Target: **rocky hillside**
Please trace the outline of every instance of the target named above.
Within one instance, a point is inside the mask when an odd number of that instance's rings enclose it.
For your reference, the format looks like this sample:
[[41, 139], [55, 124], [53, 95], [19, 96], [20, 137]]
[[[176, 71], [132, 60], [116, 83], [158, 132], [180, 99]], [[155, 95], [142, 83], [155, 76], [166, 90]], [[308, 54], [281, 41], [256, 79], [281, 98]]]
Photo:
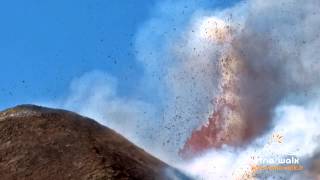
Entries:
[[29, 105], [23, 105], [0, 112], [0, 179], [53, 179], [57, 180], [62, 179], [149, 179], [189, 179], [175, 169], [171, 167], [147, 153], [133, 144], [123, 137], [112, 130], [99, 124], [93, 120], [68, 111], [52, 109]]

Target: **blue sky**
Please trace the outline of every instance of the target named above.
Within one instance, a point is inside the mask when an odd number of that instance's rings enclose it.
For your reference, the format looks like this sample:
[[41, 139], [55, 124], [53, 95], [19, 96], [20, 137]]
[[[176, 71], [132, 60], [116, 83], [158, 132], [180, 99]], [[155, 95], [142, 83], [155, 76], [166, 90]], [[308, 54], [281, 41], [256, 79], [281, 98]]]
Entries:
[[138, 7], [136, 1], [113, 0], [109, 1], [94, 0], [88, 1], [84, 0], [74, 1], [57, 0], [55, 1], [41, 1], [37, 0], [25, 1], [12, 0], [1, 3], [0, 10], [0, 20], [1, 24], [0, 33], [0, 59], [1, 63], [0, 80], [0, 109], [16, 104], [32, 102], [35, 100], [42, 101], [53, 99], [64, 94], [72, 78], [94, 69], [98, 69], [106, 71], [125, 81], [119, 86], [130, 86], [130, 84], [135, 82], [141, 71], [134, 60], [132, 45], [133, 37], [137, 28], [148, 16], [148, 10], [153, 2], [149, 0], [145, 0], [139, 1]]
[[[86, 0], [70, 1], [62, 0], [48, 1], [32, 0], [28, 1], [16, 0], [11, 1], [1, 2], [0, 9], [0, 59], [1, 63], [0, 80], [0, 109], [23, 103], [31, 103], [37, 101], [48, 101], [65, 95], [72, 79], [92, 70], [101, 70], [109, 73], [119, 79], [119, 94], [127, 95], [134, 91], [135, 85], [139, 80], [142, 70], [135, 58], [133, 47], [135, 34], [138, 28], [148, 17], [156, 0], [142, 0], [138, 1], [128, 0], [110, 0], [106, 1], [98, 0]], [[219, 5], [226, 5], [233, 1], [221, 1]]]

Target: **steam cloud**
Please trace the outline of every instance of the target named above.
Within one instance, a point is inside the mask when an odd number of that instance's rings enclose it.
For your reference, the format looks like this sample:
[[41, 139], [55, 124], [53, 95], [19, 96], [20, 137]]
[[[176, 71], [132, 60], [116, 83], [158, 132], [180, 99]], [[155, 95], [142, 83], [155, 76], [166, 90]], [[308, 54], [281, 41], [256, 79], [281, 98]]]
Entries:
[[[316, 0], [303, 1], [293, 0], [248, 0], [225, 9], [214, 9], [215, 3], [208, 0], [187, 0], [171, 1], [167, 0], [156, 5], [151, 18], [137, 31], [136, 40], [137, 59], [144, 68], [141, 93], [154, 99], [152, 102], [120, 97], [117, 93], [117, 80], [106, 73], [95, 71], [74, 80], [71, 86], [70, 96], [59, 105], [94, 118], [116, 130], [157, 156], [179, 167], [197, 178], [214, 179], [212, 178], [228, 179], [238, 177], [252, 178], [248, 161], [251, 156], [271, 156], [275, 154], [294, 154], [299, 157], [307, 170], [299, 173], [283, 173], [257, 174], [258, 178], [281, 177], [289, 177], [293, 179], [306, 178], [319, 178], [319, 148], [320, 106], [318, 102], [320, 79], [320, 56], [318, 51], [320, 47], [320, 1]], [[177, 154], [194, 130], [207, 123], [208, 119], [216, 109], [214, 101], [218, 96], [237, 105], [237, 110], [227, 108], [226, 112], [234, 115], [225, 117], [221, 130], [216, 133], [221, 136], [231, 133], [229, 140], [221, 145], [220, 149], [208, 149], [207, 153], [186, 162], [178, 161]], [[268, 143], [274, 133], [280, 133], [284, 138], [283, 144]], [[223, 58], [228, 66], [224, 69], [221, 64]]]

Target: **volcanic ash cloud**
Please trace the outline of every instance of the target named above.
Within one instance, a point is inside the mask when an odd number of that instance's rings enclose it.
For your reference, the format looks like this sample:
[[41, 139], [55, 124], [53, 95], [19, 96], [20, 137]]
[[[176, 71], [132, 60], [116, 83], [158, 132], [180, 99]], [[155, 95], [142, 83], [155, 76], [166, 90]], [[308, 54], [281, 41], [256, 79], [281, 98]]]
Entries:
[[[200, 170], [194, 174], [203, 172], [205, 164], [216, 158], [221, 158], [231, 164], [238, 158], [250, 156], [255, 150], [259, 154], [271, 155], [265, 150], [266, 139], [277, 133], [279, 127], [289, 129], [282, 135], [287, 141], [283, 142], [287, 153], [296, 152], [297, 156], [312, 164], [315, 151], [318, 146], [317, 141], [310, 141], [310, 145], [305, 144], [307, 149], [312, 149], [310, 153], [300, 153], [295, 151], [300, 143], [304, 144], [302, 140], [295, 138], [299, 135], [304, 138], [318, 138], [317, 133], [305, 125], [296, 132], [297, 124], [309, 123], [309, 114], [314, 114], [313, 125], [319, 126], [319, 118], [312, 108], [307, 108], [307, 104], [313, 104], [319, 95], [320, 67], [318, 50], [320, 46], [320, 2], [315, 0], [305, 2], [293, 0], [281, 0], [273, 1], [252, 0], [240, 3], [228, 9], [210, 11], [209, 2], [205, 1], [196, 5], [189, 1], [166, 2], [161, 4], [154, 18], [147, 22], [138, 35], [137, 46], [141, 51], [138, 58], [146, 66], [146, 73], [151, 72], [159, 77], [156, 87], [167, 94], [163, 96], [160, 92], [161, 101], [164, 105], [163, 111], [165, 115], [161, 123], [163, 138], [171, 137], [166, 148], [174, 151], [182, 147], [180, 152], [183, 156], [192, 157], [199, 155], [199, 166], [188, 169], [192, 172]], [[220, 166], [222, 174], [242, 167], [236, 163], [231, 166]], [[186, 10], [184, 15], [178, 14], [187, 4], [192, 9]], [[268, 146], [273, 151], [281, 150], [281, 146]], [[300, 118], [294, 119], [297, 112], [302, 112]], [[288, 122], [293, 123], [285, 127], [282, 122]], [[212, 169], [214, 178], [219, 172]], [[207, 151], [214, 156], [206, 156]], [[181, 7], [171, 9], [166, 7]], [[281, 112], [277, 109], [286, 109]]]
[[[217, 45], [221, 49], [214, 49], [217, 53], [216, 65], [214, 70], [218, 72], [218, 92], [214, 97], [212, 112], [209, 114], [208, 121], [193, 132], [182, 149], [181, 154], [188, 157], [203, 153], [186, 168], [203, 178], [220, 178], [224, 179], [237, 178], [243, 179], [276, 177], [274, 178], [316, 178], [318, 174], [307, 168], [316, 166], [316, 156], [319, 146], [317, 140], [319, 136], [313, 126], [319, 127], [320, 121], [318, 106], [316, 99], [319, 95], [319, 75], [320, 69], [319, 56], [316, 52], [320, 44], [320, 32], [316, 30], [320, 24], [320, 14], [319, 9], [320, 5], [318, 1], [306, 2], [302, 4], [297, 1], [282, 0], [284, 1], [249, 1], [227, 10], [215, 12], [212, 16], [198, 17], [206, 26], [201, 26], [200, 37], [207, 41]], [[256, 174], [251, 171], [249, 161], [251, 157], [272, 157], [283, 156], [293, 154], [300, 158], [307, 169], [295, 174], [294, 172], [280, 173], [273, 172]], [[270, 145], [269, 139], [273, 137], [286, 138], [285, 142], [275, 145]], [[243, 15], [239, 17], [232, 17], [233, 13]], [[222, 165], [216, 164], [219, 160], [223, 159]], [[209, 168], [210, 162], [214, 164]]]
[[[319, 54], [305, 55], [309, 52], [315, 52], [309, 49], [316, 49], [319, 44], [319, 32], [313, 31], [320, 23], [315, 19], [319, 12], [316, 7], [319, 3], [314, 2], [314, 9], [308, 3], [301, 5], [294, 1], [269, 2], [255, 1], [251, 1], [221, 12], [216, 12], [217, 16], [201, 17], [200, 34], [204, 41], [208, 41], [220, 45], [220, 49], [216, 50], [219, 54], [214, 71], [218, 71], [218, 93], [213, 97], [214, 101], [212, 112], [209, 116], [208, 121], [198, 130], [194, 131], [184, 147], [183, 152], [189, 151], [193, 153], [210, 148], [216, 148], [226, 144], [234, 146], [242, 146], [269, 130], [272, 117], [274, 110], [281, 101], [288, 100], [296, 102], [309, 101], [312, 94], [317, 92], [319, 81], [319, 64], [316, 60]], [[246, 18], [238, 20], [237, 17], [232, 17], [232, 13], [239, 14]], [[308, 39], [312, 33], [316, 39]], [[245, 14], [234, 11], [247, 11]], [[309, 26], [301, 26], [305, 23]]]

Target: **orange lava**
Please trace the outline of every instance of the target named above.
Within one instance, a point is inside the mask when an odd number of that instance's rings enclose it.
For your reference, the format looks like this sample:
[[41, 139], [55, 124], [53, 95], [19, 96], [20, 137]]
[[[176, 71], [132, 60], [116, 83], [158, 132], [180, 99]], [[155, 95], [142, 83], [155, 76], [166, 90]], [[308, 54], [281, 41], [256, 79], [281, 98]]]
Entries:
[[240, 103], [239, 96], [237, 93], [238, 85], [237, 76], [238, 78], [238, 70], [241, 64], [235, 53], [230, 50], [228, 50], [225, 56], [221, 57], [219, 64], [219, 68], [221, 76], [219, 84], [221, 93], [215, 98], [214, 109], [206, 124], [201, 126], [200, 129], [194, 130], [189, 138], [180, 152], [180, 155], [185, 158], [192, 157], [193, 155], [205, 152], [207, 150], [214, 148], [220, 148], [223, 144], [232, 145], [236, 145], [242, 141], [245, 135], [245, 130], [246, 126], [243, 120], [243, 112], [240, 107]]
[[214, 148], [219, 148], [224, 144], [232, 144], [232, 140], [229, 136], [224, 129], [225, 125], [223, 117], [224, 117], [223, 113], [223, 109], [227, 106], [227, 108], [235, 108], [233, 105], [229, 104], [224, 104], [220, 106], [220, 110], [216, 111], [209, 117], [208, 122], [206, 125], [201, 126], [201, 128], [192, 132], [192, 134], [185, 144], [182, 150], [180, 150], [180, 155], [185, 158], [187, 158], [191, 157], [196, 154], [200, 154], [206, 151], [207, 150]]
[[[219, 94], [214, 98], [213, 111], [208, 118], [207, 123], [203, 125], [198, 129], [194, 130], [182, 149], [180, 151], [180, 156], [187, 158], [206, 151], [213, 148], [220, 148], [223, 144], [236, 145], [244, 139], [246, 129], [246, 125], [243, 120], [244, 116], [242, 108], [241, 110], [239, 92], [239, 76], [243, 65], [240, 57], [236, 51], [235, 52], [231, 46], [226, 45], [223, 53], [220, 58], [217, 66], [220, 74], [218, 85], [219, 89]], [[230, 44], [232, 40], [232, 36], [229, 25], [221, 20], [214, 18], [208, 18], [201, 27], [203, 31], [203, 36], [209, 39], [213, 42], [216, 42], [222, 44]]]

